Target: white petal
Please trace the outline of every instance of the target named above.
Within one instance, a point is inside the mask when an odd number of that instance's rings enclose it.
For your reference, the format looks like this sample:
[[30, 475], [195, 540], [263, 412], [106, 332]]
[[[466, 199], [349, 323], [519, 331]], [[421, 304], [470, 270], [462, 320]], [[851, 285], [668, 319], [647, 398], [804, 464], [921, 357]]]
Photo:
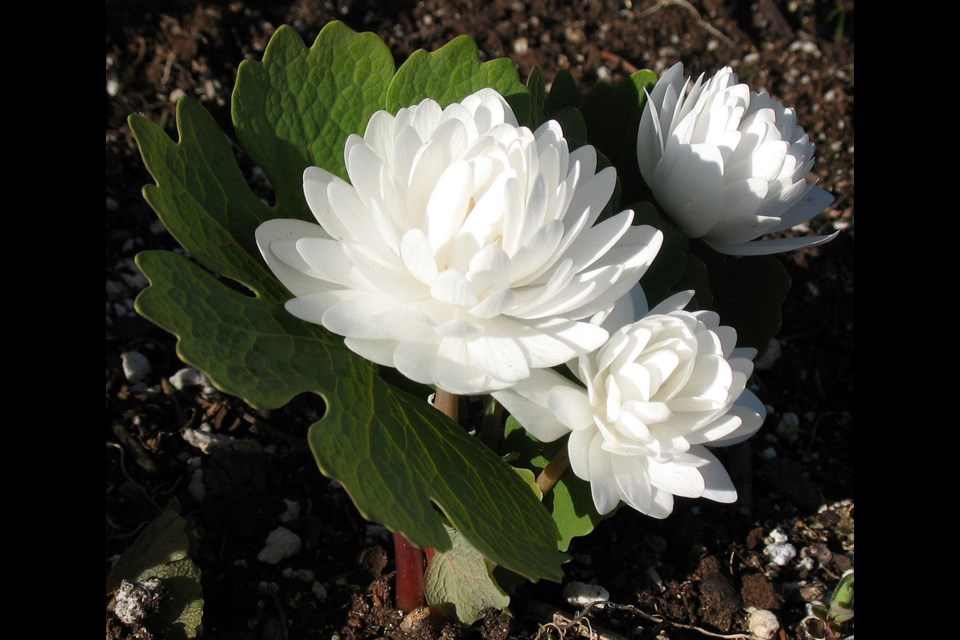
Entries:
[[744, 390], [736, 403], [729, 411], [730, 415], [738, 417], [741, 421], [741, 425], [734, 431], [709, 443], [712, 446], [730, 446], [745, 441], [755, 433], [762, 425], [766, 416], [766, 410], [762, 402], [750, 390]]
[[810, 187], [801, 198], [781, 215], [781, 223], [771, 229], [770, 232], [776, 232], [789, 229], [808, 220], [828, 207], [834, 200], [833, 196], [824, 190], [817, 187]]
[[316, 324], [322, 324], [322, 317], [329, 308], [344, 301], [359, 299], [369, 295], [368, 292], [340, 289], [317, 292], [306, 294], [290, 300], [285, 303], [285, 309], [297, 318]]
[[591, 441], [588, 453], [589, 457], [590, 484], [592, 496], [598, 513], [604, 515], [612, 511], [620, 502], [620, 492], [613, 469], [610, 455], [601, 449], [601, 437], [596, 437]]
[[689, 453], [708, 460], [708, 464], [697, 468], [704, 480], [704, 490], [701, 497], [723, 503], [734, 503], [737, 499], [737, 491], [728, 473], [714, 454], [705, 447], [692, 447]]
[[578, 355], [591, 352], [604, 343], [608, 335], [607, 331], [590, 323], [564, 320], [556, 318], [528, 321], [530, 330], [520, 333], [517, 338], [518, 343], [524, 348], [533, 367], [551, 367], [564, 363]]
[[483, 336], [466, 342], [467, 352], [470, 357], [470, 362], [489, 376], [497, 380], [509, 383], [515, 383], [530, 377], [529, 365], [525, 355], [514, 339], [510, 338], [498, 338]]
[[613, 469], [621, 497], [628, 505], [642, 513], [648, 514], [655, 510], [653, 500], [653, 488], [647, 470], [647, 464], [645, 458], [638, 456], [616, 456], [611, 456]]
[[329, 237], [321, 227], [311, 223], [293, 219], [273, 219], [265, 222], [258, 227], [255, 233], [255, 238], [262, 255], [268, 267], [287, 289], [296, 296], [305, 295], [314, 291], [323, 286], [315, 278], [305, 275], [310, 266], [301, 260], [293, 264], [288, 263], [278, 258], [269, 248], [276, 241], [292, 241], [301, 237], [324, 238]]
[[412, 275], [424, 284], [430, 285], [437, 276], [438, 271], [435, 259], [425, 234], [419, 229], [411, 229], [402, 236], [400, 244], [401, 256], [405, 265]]
[[720, 205], [723, 191], [723, 161], [719, 149], [713, 145], [678, 146], [668, 151], [657, 166], [653, 182], [658, 201], [679, 226], [692, 238], [703, 236], [715, 225], [722, 212]]
[[551, 442], [569, 433], [569, 429], [564, 425], [547, 409], [533, 403], [519, 395], [512, 388], [496, 391], [492, 394], [529, 433], [542, 442]]
[[278, 243], [273, 244], [274, 253], [290, 265], [293, 252], [299, 257], [300, 262], [306, 263], [310, 269], [309, 273], [315, 277], [348, 288], [364, 288], [364, 280], [359, 275], [342, 250], [342, 242], [320, 238], [302, 237], [291, 246]]
[[592, 407], [587, 397], [586, 390], [572, 385], [557, 385], [552, 388], [547, 396], [547, 404], [553, 414], [572, 430], [582, 428], [592, 423], [594, 415]]
[[838, 231], [826, 236], [811, 236], [763, 240], [759, 240], [743, 244], [729, 245], [714, 244], [707, 241], [710, 246], [719, 252], [729, 255], [747, 256], [752, 255], [765, 255], [822, 245], [834, 239], [839, 233]]
[[334, 304], [323, 313], [322, 320], [324, 326], [329, 330], [340, 335], [373, 340], [384, 339], [387, 335], [384, 330], [385, 325], [393, 321], [390, 317], [396, 310], [397, 306], [396, 300], [387, 295], [376, 293], [354, 297]]
[[704, 479], [697, 467], [673, 462], [661, 463], [651, 459], [648, 465], [648, 472], [653, 485], [674, 495], [693, 498], [700, 497], [705, 489]]
[[477, 303], [476, 293], [473, 287], [463, 274], [458, 271], [446, 270], [438, 275], [432, 282], [430, 292], [435, 299], [454, 306], [471, 306]]
[[390, 340], [371, 340], [359, 338], [348, 338], [344, 340], [345, 346], [358, 355], [377, 364], [392, 367], [394, 366], [394, 354], [397, 346], [397, 342]]

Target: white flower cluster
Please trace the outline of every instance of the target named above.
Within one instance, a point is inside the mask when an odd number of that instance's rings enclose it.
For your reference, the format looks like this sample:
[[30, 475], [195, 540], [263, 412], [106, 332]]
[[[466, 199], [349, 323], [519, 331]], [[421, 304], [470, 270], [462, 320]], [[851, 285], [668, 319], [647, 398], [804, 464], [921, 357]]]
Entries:
[[[737, 494], [725, 470], [706, 446], [727, 446], [753, 435], [764, 419], [764, 407], [746, 387], [756, 351], [736, 348], [736, 332], [710, 311], [685, 312], [693, 292], [676, 295], [649, 311], [638, 282], [660, 250], [662, 233], [650, 226], [634, 225], [630, 209], [597, 223], [615, 188], [615, 169], [597, 170], [597, 152], [589, 145], [570, 151], [557, 121], [546, 122], [535, 131], [519, 125], [506, 99], [486, 88], [444, 108], [431, 99], [391, 114], [382, 110], [372, 117], [363, 136], [350, 135], [344, 153], [349, 183], [316, 166], [304, 172], [305, 198], [318, 223], [281, 219], [268, 221], [255, 234], [267, 265], [295, 297], [286, 303], [289, 313], [343, 336], [349, 349], [376, 363], [396, 368], [408, 378], [458, 394], [493, 393], [532, 435], [547, 442], [567, 435], [571, 471], [591, 484], [596, 510], [606, 514], [621, 502], [657, 518], [670, 514], [675, 495], [733, 502]], [[810, 239], [749, 242], [759, 235], [793, 226], [829, 202], [829, 196], [804, 182], [814, 151], [792, 113], [763, 94], [751, 93], [727, 68], [707, 83], [680, 86], [682, 66], [670, 69], [649, 95], [637, 142], [640, 166], [659, 203], [687, 233], [727, 253], [759, 253], [811, 244]], [[550, 369], [566, 362], [580, 384]]]

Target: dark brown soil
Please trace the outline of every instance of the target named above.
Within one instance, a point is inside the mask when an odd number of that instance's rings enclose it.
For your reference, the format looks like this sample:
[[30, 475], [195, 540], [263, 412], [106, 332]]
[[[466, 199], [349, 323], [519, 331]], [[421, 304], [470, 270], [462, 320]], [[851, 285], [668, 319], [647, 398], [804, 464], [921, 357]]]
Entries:
[[[854, 391], [853, 365], [853, 101], [853, 0], [637, 2], [588, 0], [398, 1], [156, 2], [107, 0], [106, 63], [106, 517], [107, 565], [174, 496], [198, 525], [205, 605], [202, 638], [218, 639], [484, 638], [489, 640], [587, 634], [586, 622], [612, 637], [689, 639], [706, 637], [694, 627], [722, 634], [747, 634], [747, 606], [773, 610], [782, 624], [778, 639], [798, 638], [806, 602], [828, 597], [844, 570], [853, 567]], [[817, 144], [819, 184], [837, 197], [833, 206], [809, 224], [814, 232], [844, 231], [830, 245], [781, 257], [794, 279], [778, 338], [781, 354], [774, 367], [756, 372], [759, 394], [772, 409], [761, 432], [751, 442], [721, 453], [742, 489], [737, 505], [681, 500], [670, 519], [656, 522], [626, 508], [573, 545], [564, 581], [598, 582], [611, 592], [611, 606], [592, 609], [573, 625], [544, 612], [560, 608], [570, 620], [580, 613], [563, 599], [560, 585], [545, 583], [520, 587], [508, 614], [492, 611], [468, 631], [440, 618], [405, 618], [391, 607], [392, 548], [385, 530], [362, 520], [341, 488], [320, 475], [305, 444], [305, 431], [324, 409], [320, 400], [305, 397], [272, 414], [258, 414], [239, 400], [194, 388], [176, 390], [166, 380], [183, 366], [176, 358], [173, 338], [132, 313], [132, 299], [145, 284], [131, 260], [142, 249], [177, 247], [139, 195], [149, 180], [124, 119], [141, 112], [174, 134], [174, 102], [183, 93], [200, 99], [230, 136], [229, 99], [239, 62], [260, 57], [271, 34], [282, 24], [292, 24], [309, 43], [331, 18], [380, 35], [400, 63], [417, 48], [435, 49], [460, 33], [470, 34], [488, 58], [508, 56], [516, 60], [522, 79], [538, 65], [550, 80], [558, 69], [568, 69], [583, 87], [646, 67], [659, 72], [680, 59], [690, 73], [711, 72], [732, 63], [741, 79], [796, 107], [799, 121]], [[304, 540], [301, 552], [275, 566], [256, 560], [268, 532], [277, 527], [287, 500], [299, 504], [299, 515], [284, 525]], [[182, 439], [182, 431], [202, 425], [250, 444], [241, 450], [205, 455]], [[798, 557], [784, 568], [769, 564], [762, 551], [773, 528], [784, 530]], [[139, 386], [126, 381], [119, 354], [134, 350], [148, 357], [153, 370]], [[151, 637], [143, 630], [126, 628], [108, 613], [108, 637]], [[197, 465], [202, 464], [206, 496], [201, 503], [188, 490]], [[840, 27], [836, 6], [845, 14], [844, 31]]]

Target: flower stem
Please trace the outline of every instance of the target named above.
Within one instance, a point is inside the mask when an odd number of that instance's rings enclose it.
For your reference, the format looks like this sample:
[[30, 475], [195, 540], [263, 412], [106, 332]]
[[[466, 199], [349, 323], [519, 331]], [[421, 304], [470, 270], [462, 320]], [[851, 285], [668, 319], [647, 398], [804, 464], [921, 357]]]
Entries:
[[550, 491], [569, 466], [569, 458], [567, 446], [563, 446], [538, 476], [536, 480], [537, 485], [541, 492], [545, 495]]
[[[393, 533], [396, 567], [395, 589], [396, 599], [396, 607], [405, 613], [426, 605], [424, 590], [424, 550], [429, 561], [435, 553], [433, 548], [420, 549], [416, 547], [401, 534]], [[458, 420], [459, 396], [438, 388], [434, 400], [434, 406], [454, 421]]]
[[439, 410], [446, 415], [451, 418], [454, 422], [458, 422], [459, 395], [458, 396], [437, 387], [434, 403], [435, 408]]
[[400, 533], [393, 533], [396, 567], [396, 607], [405, 613], [425, 605], [424, 584], [424, 555], [422, 550], [416, 547]]

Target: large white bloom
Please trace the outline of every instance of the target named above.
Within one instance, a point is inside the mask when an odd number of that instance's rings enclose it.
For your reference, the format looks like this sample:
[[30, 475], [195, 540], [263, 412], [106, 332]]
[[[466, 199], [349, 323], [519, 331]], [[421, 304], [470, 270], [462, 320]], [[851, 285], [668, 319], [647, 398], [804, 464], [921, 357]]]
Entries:
[[727, 446], [744, 440], [761, 427], [766, 411], [755, 395], [744, 387], [753, 369], [754, 349], [735, 349], [736, 330], [719, 324], [718, 314], [710, 311], [688, 312], [681, 309], [692, 297], [691, 291], [673, 296], [639, 319], [613, 332], [607, 342], [594, 352], [580, 357], [570, 368], [585, 388], [550, 370], [539, 371], [513, 387], [493, 394], [532, 435], [547, 443], [570, 433], [567, 445], [571, 469], [580, 478], [590, 482], [593, 500], [599, 513], [608, 513], [622, 501], [648, 515], [662, 519], [672, 512], [675, 495], [733, 503], [737, 492], [722, 465], [705, 446]]
[[639, 280], [659, 250], [663, 234], [649, 226], [631, 226], [634, 212], [627, 210], [593, 226], [616, 186], [612, 167], [596, 172], [596, 151], [588, 145], [570, 153], [558, 123], [550, 120], [534, 132], [519, 126], [510, 107], [497, 92], [486, 88], [445, 109], [429, 99], [392, 115], [384, 110], [372, 115], [363, 137], [351, 134], [343, 151], [350, 184], [320, 168], [308, 168], [303, 176], [306, 200], [320, 225], [294, 220], [272, 220], [258, 227], [256, 238], [266, 262], [295, 298], [285, 304], [291, 313], [345, 337], [346, 346], [369, 360], [396, 368], [410, 379], [464, 395], [504, 388], [528, 377], [531, 369], [554, 366], [601, 345], [609, 334], [589, 319], [607, 310]]
[[746, 84], [738, 84], [737, 75], [727, 66], [704, 84], [702, 73], [695, 83], [684, 77], [682, 63], [675, 64], [659, 80], [645, 103], [638, 134], [638, 159], [641, 172], [657, 201], [691, 238], [701, 238], [718, 252], [737, 255], [767, 254], [821, 244], [833, 239], [836, 235], [752, 241], [763, 234], [787, 230], [811, 218], [833, 201], [831, 194], [805, 181], [814, 161], [814, 145], [797, 122], [795, 112], [764, 93], [753, 92]]

